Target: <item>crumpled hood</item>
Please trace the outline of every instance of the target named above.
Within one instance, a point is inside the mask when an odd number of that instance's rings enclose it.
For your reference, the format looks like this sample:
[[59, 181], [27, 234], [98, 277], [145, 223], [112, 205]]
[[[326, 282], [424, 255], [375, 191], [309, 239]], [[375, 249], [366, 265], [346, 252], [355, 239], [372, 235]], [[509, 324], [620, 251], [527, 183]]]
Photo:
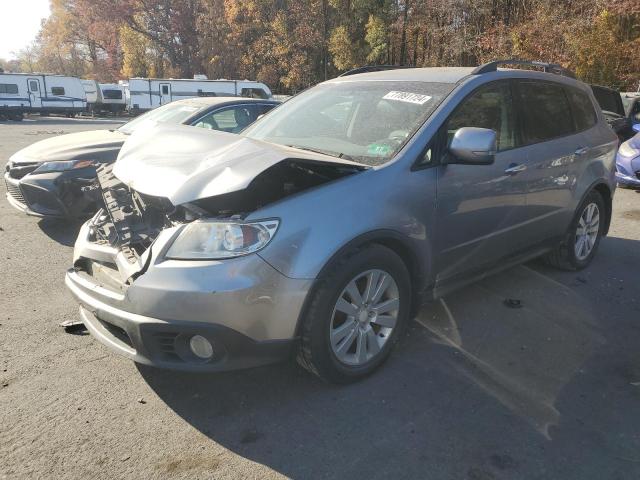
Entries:
[[61, 135], [41, 140], [19, 151], [11, 157], [10, 161], [17, 164], [42, 161], [86, 159], [104, 161], [113, 161], [116, 157], [116, 153], [122, 145], [127, 136], [116, 130], [95, 130]]
[[113, 170], [115, 176], [131, 188], [143, 194], [168, 198], [174, 206], [196, 200], [241, 190], [247, 187], [255, 177], [277, 163], [289, 159], [299, 159], [332, 164], [363, 166], [357, 163], [342, 160], [326, 155], [306, 152], [224, 132], [208, 130], [190, 126], [159, 124], [152, 128], [134, 132], [127, 140], [121, 150]]

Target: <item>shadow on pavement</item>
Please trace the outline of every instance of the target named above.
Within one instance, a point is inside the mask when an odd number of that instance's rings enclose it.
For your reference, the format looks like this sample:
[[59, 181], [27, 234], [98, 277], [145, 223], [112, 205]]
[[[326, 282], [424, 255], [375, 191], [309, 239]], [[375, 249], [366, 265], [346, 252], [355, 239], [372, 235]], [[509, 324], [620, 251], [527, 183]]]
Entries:
[[[231, 451], [293, 478], [411, 478], [482, 480], [524, 478], [638, 478], [640, 471], [638, 425], [621, 422], [622, 411], [637, 405], [640, 388], [628, 386], [639, 373], [623, 347], [611, 343], [609, 327], [599, 311], [601, 307], [584, 289], [586, 281], [569, 287], [550, 276], [545, 268], [533, 263], [496, 275], [422, 308], [399, 349], [379, 372], [358, 384], [342, 387], [323, 384], [291, 362], [247, 371], [218, 374], [185, 374], [139, 366], [142, 376], [165, 403], [194, 428]], [[638, 242], [607, 238], [607, 248], [638, 248]], [[518, 299], [522, 308], [508, 308], [506, 299]], [[581, 278], [574, 271], [567, 278]]]
[[73, 246], [75, 242], [83, 222], [79, 220], [77, 221], [61, 220], [44, 218], [38, 221], [38, 226], [43, 233], [53, 240], [62, 245], [67, 246]]

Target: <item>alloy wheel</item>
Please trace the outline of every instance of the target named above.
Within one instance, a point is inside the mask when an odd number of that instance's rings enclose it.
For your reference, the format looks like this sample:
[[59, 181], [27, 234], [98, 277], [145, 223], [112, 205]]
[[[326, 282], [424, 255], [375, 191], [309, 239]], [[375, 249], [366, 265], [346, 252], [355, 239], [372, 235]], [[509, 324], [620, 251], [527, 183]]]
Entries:
[[380, 269], [374, 269], [360, 273], [350, 281], [340, 294], [333, 310], [330, 326], [330, 342], [333, 353], [341, 363], [351, 366], [360, 366], [372, 360], [381, 352], [383, 347], [390, 337], [397, 324], [400, 302], [398, 286], [390, 274]]
[[596, 203], [589, 203], [584, 209], [580, 217], [576, 231], [574, 249], [576, 259], [583, 261], [590, 255], [595, 245], [598, 236], [600, 225], [600, 214], [599, 209]]

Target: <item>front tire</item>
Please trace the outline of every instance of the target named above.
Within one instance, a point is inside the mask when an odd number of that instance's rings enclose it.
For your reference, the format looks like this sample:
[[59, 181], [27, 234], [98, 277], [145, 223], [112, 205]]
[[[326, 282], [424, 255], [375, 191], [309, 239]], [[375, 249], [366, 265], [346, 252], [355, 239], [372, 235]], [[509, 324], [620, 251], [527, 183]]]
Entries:
[[603, 198], [599, 192], [592, 190], [580, 205], [563, 242], [555, 249], [546, 256], [547, 264], [563, 270], [581, 270], [589, 265], [596, 253], [605, 228], [607, 214]]
[[393, 251], [381, 245], [370, 245], [344, 256], [321, 278], [313, 293], [301, 327], [301, 342], [297, 361], [305, 368], [326, 381], [334, 383], [350, 383], [369, 375], [385, 361], [407, 324], [411, 305], [411, 289], [409, 273], [402, 259]]

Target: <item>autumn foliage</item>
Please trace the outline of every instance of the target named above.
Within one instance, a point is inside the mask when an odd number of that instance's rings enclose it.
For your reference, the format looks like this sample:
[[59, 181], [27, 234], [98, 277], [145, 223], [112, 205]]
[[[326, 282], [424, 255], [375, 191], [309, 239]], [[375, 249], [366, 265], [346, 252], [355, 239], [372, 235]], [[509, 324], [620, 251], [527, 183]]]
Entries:
[[557, 62], [573, 70], [584, 80], [623, 89], [636, 89], [640, 80], [640, 1], [633, 0], [328, 0], [51, 0], [51, 17], [45, 21], [35, 44], [20, 53], [17, 68], [87, 76], [106, 81], [135, 76], [186, 77], [202, 72], [212, 78], [249, 78], [266, 82], [276, 91], [287, 93], [295, 92], [351, 68], [367, 64], [390, 64], [424, 66], [473, 65], [495, 58], [519, 58]]

